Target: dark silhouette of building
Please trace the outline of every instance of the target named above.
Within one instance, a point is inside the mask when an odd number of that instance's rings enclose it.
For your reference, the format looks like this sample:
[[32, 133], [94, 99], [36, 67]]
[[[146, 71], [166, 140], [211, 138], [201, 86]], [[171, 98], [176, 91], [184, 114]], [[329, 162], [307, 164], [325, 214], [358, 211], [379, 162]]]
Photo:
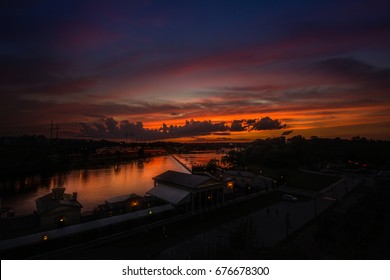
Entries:
[[52, 193], [39, 197], [36, 201], [37, 212], [39, 216], [40, 220], [40, 225], [42, 230], [46, 230], [64, 227], [65, 226], [72, 225], [80, 223], [82, 205], [78, 202], [77, 197], [77, 193], [69, 194], [64, 193], [66, 188], [58, 187], [52, 189]]
[[224, 205], [224, 183], [210, 176], [199, 175], [183, 173], [169, 170], [153, 178], [155, 187], [147, 192], [147, 193], [173, 205], [181, 210], [194, 212], [192, 213], [207, 211], [220, 206]]

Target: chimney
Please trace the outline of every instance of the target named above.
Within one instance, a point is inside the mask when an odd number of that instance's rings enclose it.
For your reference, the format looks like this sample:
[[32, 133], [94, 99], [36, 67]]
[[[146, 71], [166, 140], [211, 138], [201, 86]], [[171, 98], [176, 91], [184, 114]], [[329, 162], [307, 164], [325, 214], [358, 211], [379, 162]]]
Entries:
[[74, 201], [77, 201], [77, 192], [73, 192], [72, 197]]
[[52, 191], [52, 197], [53, 199], [57, 199], [61, 200], [65, 198], [64, 197], [65, 188], [59, 187], [55, 188], [53, 188]]

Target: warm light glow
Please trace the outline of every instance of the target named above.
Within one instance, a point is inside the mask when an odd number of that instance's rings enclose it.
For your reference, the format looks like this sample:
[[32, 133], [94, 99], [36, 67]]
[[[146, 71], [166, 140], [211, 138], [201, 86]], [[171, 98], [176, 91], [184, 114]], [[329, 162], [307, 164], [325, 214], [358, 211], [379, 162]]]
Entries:
[[43, 241], [47, 241], [48, 239], [48, 235], [45, 235], [42, 237]]

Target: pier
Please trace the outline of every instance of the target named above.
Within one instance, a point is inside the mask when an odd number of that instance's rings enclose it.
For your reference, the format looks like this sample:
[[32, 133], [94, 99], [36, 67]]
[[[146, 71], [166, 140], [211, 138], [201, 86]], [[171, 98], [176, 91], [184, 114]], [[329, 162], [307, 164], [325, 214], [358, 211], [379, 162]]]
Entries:
[[172, 157], [173, 158], [187, 170], [191, 173], [192, 173], [192, 165], [189, 164], [185, 162], [181, 159], [175, 155], [171, 155]]

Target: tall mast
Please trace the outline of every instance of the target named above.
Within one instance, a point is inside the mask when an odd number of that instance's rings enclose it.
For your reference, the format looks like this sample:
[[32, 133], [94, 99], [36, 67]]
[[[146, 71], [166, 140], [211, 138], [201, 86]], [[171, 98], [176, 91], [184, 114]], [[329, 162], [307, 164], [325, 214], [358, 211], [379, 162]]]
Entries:
[[52, 143], [53, 135], [53, 121], [51, 121], [50, 134], [50, 143]]

